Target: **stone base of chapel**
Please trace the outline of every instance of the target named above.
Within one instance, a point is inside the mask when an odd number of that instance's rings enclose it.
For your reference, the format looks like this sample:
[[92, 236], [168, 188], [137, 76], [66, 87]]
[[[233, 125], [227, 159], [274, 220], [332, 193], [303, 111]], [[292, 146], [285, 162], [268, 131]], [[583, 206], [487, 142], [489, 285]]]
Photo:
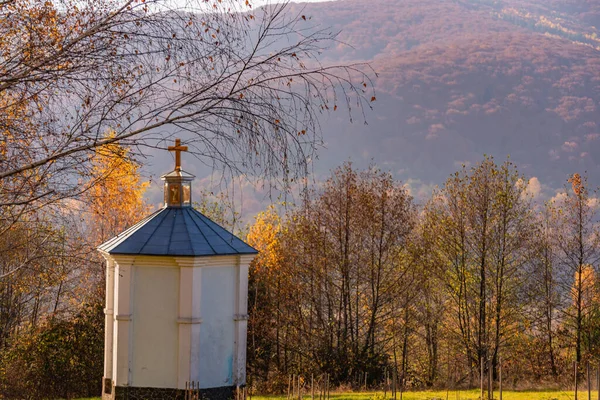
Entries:
[[[163, 388], [135, 387], [128, 387], [114, 386], [109, 389], [105, 386], [103, 389], [102, 400], [184, 400], [188, 399], [207, 400], [229, 400], [234, 398], [236, 386], [228, 386], [213, 388], [208, 388], [190, 391], [187, 398], [185, 389]], [[198, 393], [200, 397], [192, 397]]]

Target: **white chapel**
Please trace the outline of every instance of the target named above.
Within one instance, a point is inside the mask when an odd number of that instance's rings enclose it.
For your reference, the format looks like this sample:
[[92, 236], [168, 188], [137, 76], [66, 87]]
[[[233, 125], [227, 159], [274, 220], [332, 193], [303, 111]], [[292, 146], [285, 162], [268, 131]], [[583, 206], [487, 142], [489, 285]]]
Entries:
[[168, 148], [176, 153], [176, 169], [160, 178], [164, 181], [164, 207], [97, 248], [107, 261], [106, 276], [105, 340], [103, 399], [180, 399], [187, 384], [199, 384], [203, 399], [226, 399], [232, 397], [234, 388], [245, 385], [248, 273], [248, 268], [257, 251], [192, 207], [192, 181], [194, 176], [181, 170], [181, 152], [188, 149], [177, 140], [176, 145]]

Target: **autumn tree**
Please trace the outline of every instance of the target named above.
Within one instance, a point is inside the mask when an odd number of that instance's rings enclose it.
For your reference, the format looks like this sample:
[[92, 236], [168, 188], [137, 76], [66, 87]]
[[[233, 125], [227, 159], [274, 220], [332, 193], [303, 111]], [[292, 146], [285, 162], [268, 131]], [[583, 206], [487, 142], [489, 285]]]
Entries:
[[48, 311], [47, 307], [52, 303], [54, 286], [61, 278], [59, 270], [61, 249], [60, 233], [56, 231], [48, 221], [38, 221], [33, 222], [23, 220], [1, 236], [0, 271], [0, 350], [4, 349], [10, 337], [17, 332], [23, 324], [36, 324], [41, 315]]
[[464, 358], [463, 363], [467, 365], [469, 385], [473, 383], [475, 374], [477, 370], [477, 359], [473, 336], [474, 312], [471, 307], [475, 300], [471, 286], [473, 280], [471, 264], [473, 256], [468, 245], [468, 236], [470, 232], [467, 219], [467, 193], [465, 179], [466, 173], [463, 168], [462, 174], [456, 171], [447, 181], [441, 192], [435, 192], [432, 198], [425, 207], [424, 220], [427, 230], [431, 235], [436, 253], [439, 258], [440, 273], [450, 297], [453, 310], [452, 317], [448, 318], [446, 323], [450, 323], [456, 339], [461, 345]]
[[540, 341], [543, 345], [541, 351], [544, 355], [542, 366], [547, 366], [551, 375], [555, 378], [559, 376], [560, 367], [557, 334], [558, 328], [563, 321], [561, 313], [561, 289], [559, 285], [558, 250], [554, 241], [557, 227], [556, 210], [550, 203], [546, 203], [537, 216], [539, 228], [538, 233], [534, 238], [532, 243], [534, 254], [532, 258], [530, 267], [531, 275], [527, 283], [524, 287], [524, 291], [529, 295], [530, 312], [528, 316], [531, 322], [535, 336], [540, 335]]
[[[144, 195], [149, 182], [143, 182], [140, 175], [139, 164], [131, 158], [130, 148], [115, 142], [96, 147], [94, 154], [89, 161], [90, 170], [86, 181], [80, 182], [82, 189], [81, 202], [75, 201], [70, 202], [75, 209], [74, 212], [85, 217], [85, 222], [79, 229], [78, 234], [86, 239], [85, 243], [88, 249], [86, 260], [86, 265], [82, 267], [77, 275], [79, 281], [80, 299], [89, 301], [88, 295], [97, 295], [101, 296], [95, 301], [103, 301], [103, 292], [96, 289], [103, 286], [105, 277], [104, 260], [95, 250], [96, 246], [115, 236], [142, 219], [151, 211], [145, 200]], [[114, 136], [114, 131], [109, 131], [105, 136], [109, 138]]]
[[[0, 254], [0, 357], [6, 365], [0, 371], [0, 391], [1, 395], [21, 397], [33, 393], [67, 397], [75, 393], [87, 395], [97, 394], [102, 373], [101, 362], [104, 316], [102, 312], [104, 270], [102, 261], [94, 248], [101, 242], [113, 236], [145, 215], [147, 211], [143, 196], [147, 184], [141, 181], [137, 165], [128, 158], [128, 149], [115, 142], [98, 148], [90, 163], [92, 170], [90, 180], [78, 182], [83, 193], [82, 202], [70, 199], [24, 214], [19, 221], [12, 223], [0, 239], [3, 250]], [[26, 384], [13, 377], [24, 375], [32, 382]], [[58, 375], [64, 378], [58, 383], [54, 377]]]
[[514, 322], [521, 320], [523, 303], [520, 292], [527, 277], [524, 273], [533, 256], [531, 245], [532, 239], [538, 232], [530, 196], [527, 190], [527, 183], [523, 176], [519, 174], [514, 164], [507, 160], [496, 169], [496, 190], [493, 198], [494, 204], [492, 211], [497, 217], [492, 233], [491, 274], [493, 297], [491, 324], [492, 328], [491, 347], [491, 372], [496, 379], [499, 359], [503, 347], [510, 344], [510, 336], [514, 330]]
[[437, 251], [443, 262], [441, 266], [455, 315], [453, 328], [463, 347], [471, 383], [478, 371], [481, 360], [485, 361], [487, 373], [495, 374], [501, 349], [509, 344], [511, 331], [521, 315], [519, 293], [523, 277], [521, 273], [531, 256], [528, 243], [534, 231], [532, 211], [526, 189], [526, 182], [509, 161], [498, 166], [490, 156], [469, 170], [465, 167], [450, 177], [443, 188], [435, 194], [426, 209], [429, 229], [436, 231]]
[[[140, 220], [149, 212], [149, 208], [144, 199], [144, 194], [149, 182], [142, 182], [138, 164], [130, 158], [130, 149], [118, 143], [113, 142], [96, 148], [95, 153], [90, 159], [91, 170], [89, 179], [85, 184], [83, 199], [86, 207], [81, 207], [81, 212], [90, 215], [89, 226], [89, 233], [92, 238], [92, 245], [97, 245], [113, 237]], [[114, 137], [114, 132], [110, 131], [105, 137], [109, 138]]]
[[360, 172], [355, 171], [349, 162], [334, 171], [322, 189], [307, 194], [304, 203], [286, 219], [281, 235], [282, 263], [281, 273], [290, 277], [292, 290], [284, 295], [290, 308], [285, 313], [294, 321], [280, 326], [287, 341], [281, 357], [289, 364], [282, 370], [329, 372], [336, 382], [350, 382], [360, 373], [367, 372], [372, 380], [382, 376], [384, 367], [389, 361], [390, 340], [383, 334], [384, 327], [398, 315], [397, 300], [408, 289], [411, 264], [407, 263], [406, 251], [407, 239], [414, 224], [414, 207], [406, 189], [392, 179], [391, 175], [373, 168]]
[[[419, 284], [414, 286], [411, 294], [415, 298], [413, 302], [416, 313], [416, 318], [420, 329], [415, 329], [423, 339], [426, 351], [424, 356], [426, 368], [423, 380], [426, 386], [430, 387], [436, 384], [441, 377], [442, 370], [441, 366], [442, 352], [444, 348], [443, 340], [446, 339], [446, 354], [450, 352], [449, 343], [450, 329], [448, 329], [451, 319], [446, 317], [451, 299], [445, 287], [445, 281], [444, 260], [437, 246], [438, 231], [432, 229], [432, 222], [427, 207], [419, 219], [417, 225], [410, 238], [411, 248], [410, 255], [419, 279], [414, 280]], [[446, 382], [449, 382], [450, 368], [448, 360], [446, 367]], [[406, 340], [408, 335], [404, 334], [402, 339]], [[452, 358], [456, 358], [455, 353]]]
[[286, 339], [284, 326], [293, 321], [286, 314], [286, 310], [291, 309], [289, 293], [294, 290], [291, 274], [284, 269], [282, 242], [285, 228], [282, 223], [281, 218], [274, 207], [270, 205], [268, 209], [258, 214], [247, 235], [248, 242], [260, 252], [250, 265], [249, 288], [248, 359], [250, 370], [250, 375], [260, 383], [264, 384], [263, 390], [283, 390], [286, 383], [285, 377], [286, 369], [285, 355]]
[[569, 179], [571, 190], [566, 191], [563, 201], [554, 205], [557, 210], [557, 229], [555, 235], [555, 241], [558, 251], [558, 262], [562, 272], [560, 280], [564, 290], [568, 295], [563, 299], [572, 306], [563, 308], [567, 322], [573, 332], [575, 344], [575, 361], [581, 362], [583, 355], [587, 329], [585, 323], [591, 310], [593, 302], [588, 294], [588, 289], [595, 284], [595, 272], [592, 266], [596, 266], [600, 257], [600, 236], [596, 225], [597, 219], [597, 212], [592, 194], [589, 190], [586, 177], [575, 173]]

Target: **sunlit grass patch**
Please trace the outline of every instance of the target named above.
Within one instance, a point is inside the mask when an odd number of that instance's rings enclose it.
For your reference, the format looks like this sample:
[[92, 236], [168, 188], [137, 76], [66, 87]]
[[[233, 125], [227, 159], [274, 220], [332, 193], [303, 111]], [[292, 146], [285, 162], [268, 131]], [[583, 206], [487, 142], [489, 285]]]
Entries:
[[[415, 391], [407, 392], [402, 394], [402, 400], [480, 400], [480, 391], [476, 389], [472, 390], [452, 391]], [[503, 391], [503, 400], [574, 400], [574, 393], [571, 391]], [[330, 400], [368, 400], [383, 399], [383, 392], [365, 392], [363, 393], [331, 393]], [[252, 395], [252, 400], [287, 400], [287, 396], [283, 395], [265, 396], [256, 396]], [[579, 399], [587, 399], [587, 392], [579, 391]], [[304, 400], [311, 400], [310, 393], [302, 396]], [[494, 399], [499, 399], [499, 395], [497, 391], [494, 392]], [[386, 398], [387, 400], [391, 399], [391, 395], [388, 391]], [[315, 400], [319, 399], [318, 394], [315, 394]], [[400, 400], [399, 392], [396, 400]], [[597, 398], [597, 394], [595, 394], [592, 398]], [[488, 397], [486, 392], [485, 398]]]

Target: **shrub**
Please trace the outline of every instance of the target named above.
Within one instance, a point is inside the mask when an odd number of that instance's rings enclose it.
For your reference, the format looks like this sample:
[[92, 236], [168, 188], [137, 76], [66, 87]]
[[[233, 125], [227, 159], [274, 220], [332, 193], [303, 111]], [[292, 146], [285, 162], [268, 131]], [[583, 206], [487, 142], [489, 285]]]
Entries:
[[78, 313], [67, 319], [49, 318], [38, 326], [26, 328], [12, 337], [7, 348], [0, 354], [0, 397], [30, 399], [88, 397], [100, 395], [103, 364], [104, 317], [101, 303], [83, 305]]

